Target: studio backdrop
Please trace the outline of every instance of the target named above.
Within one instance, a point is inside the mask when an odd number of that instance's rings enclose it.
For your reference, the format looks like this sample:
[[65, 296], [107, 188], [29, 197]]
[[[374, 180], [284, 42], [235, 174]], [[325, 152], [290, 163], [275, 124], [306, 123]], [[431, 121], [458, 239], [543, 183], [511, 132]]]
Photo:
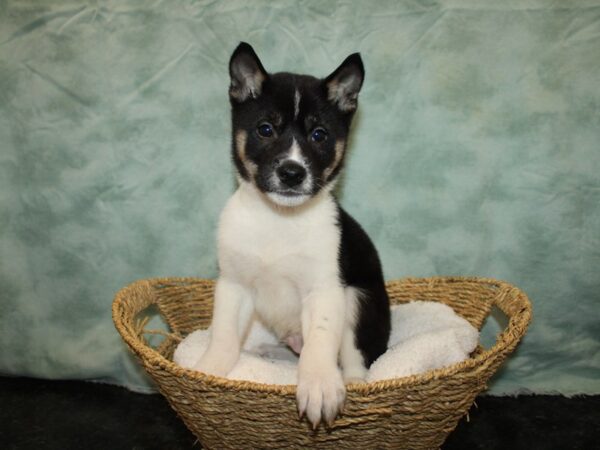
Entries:
[[[491, 394], [525, 392], [600, 393], [600, 1], [325, 1], [55, 1], [7, 1], [0, 3], [0, 374], [52, 378], [101, 380], [144, 392], [153, 388], [120, 339], [111, 322], [111, 303], [116, 290], [137, 279], [161, 276], [217, 277], [215, 231], [219, 213], [236, 184], [230, 159], [230, 138], [228, 58], [240, 40], [252, 44], [268, 70], [328, 75], [350, 53], [360, 51], [367, 68], [343, 179], [337, 189], [341, 203], [367, 230], [378, 247], [387, 280], [408, 276], [461, 275], [501, 278], [523, 289], [533, 301], [534, 320], [522, 345], [491, 384]], [[488, 322], [482, 339], [489, 342], [502, 323]]]

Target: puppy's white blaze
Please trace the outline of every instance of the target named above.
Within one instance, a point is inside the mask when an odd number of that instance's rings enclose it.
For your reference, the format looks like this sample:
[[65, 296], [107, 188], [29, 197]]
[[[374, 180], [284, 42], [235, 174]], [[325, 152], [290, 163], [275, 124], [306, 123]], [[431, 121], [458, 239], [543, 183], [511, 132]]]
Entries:
[[307, 167], [306, 166], [303, 156], [302, 158], [301, 150], [295, 138], [293, 138], [292, 145], [290, 148], [290, 150], [289, 154], [286, 159], [292, 160], [299, 163], [303, 165], [303, 167]]
[[[295, 138], [293, 138], [292, 143], [283, 161], [292, 161], [298, 163], [307, 171], [307, 175], [303, 182], [297, 189], [300, 193], [312, 191], [313, 183], [313, 177], [308, 164], [302, 153], [301, 149]], [[296, 206], [305, 202], [310, 195], [309, 194], [291, 197], [283, 196], [276, 193], [269, 193], [268, 196], [277, 204], [284, 206]], [[276, 190], [284, 188], [275, 173], [272, 173], [270, 179], [270, 185]]]
[[299, 113], [299, 106], [301, 98], [301, 96], [298, 90], [298, 89], [295, 90], [294, 101], [294, 119], [295, 121], [298, 117]]

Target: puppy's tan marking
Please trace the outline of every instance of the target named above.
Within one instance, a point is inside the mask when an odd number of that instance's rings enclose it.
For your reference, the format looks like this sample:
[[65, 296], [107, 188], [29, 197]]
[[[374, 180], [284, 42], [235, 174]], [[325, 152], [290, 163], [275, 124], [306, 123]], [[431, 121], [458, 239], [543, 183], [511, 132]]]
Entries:
[[236, 146], [236, 150], [239, 157], [244, 167], [250, 176], [255, 176], [257, 169], [256, 165], [254, 163], [247, 159], [246, 152], [247, 132], [244, 130], [238, 130], [235, 136]]
[[333, 163], [324, 171], [324, 180], [328, 180], [330, 176], [338, 166], [342, 159], [344, 153], [345, 147], [345, 141], [342, 139], [338, 139], [335, 144], [335, 155]]

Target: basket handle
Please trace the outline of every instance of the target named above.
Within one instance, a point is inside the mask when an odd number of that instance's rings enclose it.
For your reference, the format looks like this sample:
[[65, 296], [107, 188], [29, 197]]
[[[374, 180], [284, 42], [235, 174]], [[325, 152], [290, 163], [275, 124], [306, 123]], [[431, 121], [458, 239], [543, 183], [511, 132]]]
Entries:
[[136, 335], [141, 336], [147, 334], [161, 336], [165, 338], [170, 338], [180, 343], [184, 338], [181, 334], [177, 333], [171, 333], [164, 330], [158, 329], [147, 329], [145, 328], [149, 321], [150, 321], [150, 317], [144, 317], [136, 321], [134, 326], [136, 330]]
[[524, 336], [532, 317], [532, 308], [531, 303], [525, 293], [519, 289], [507, 283], [499, 282], [498, 287], [500, 288], [497, 295], [493, 299], [493, 305], [499, 308], [508, 318], [508, 324], [504, 330], [497, 336], [496, 341], [493, 346], [483, 352], [482, 358], [487, 359], [490, 363], [495, 361], [495, 355], [507, 349], [511, 352]]
[[493, 299], [493, 304], [495, 305], [510, 319], [516, 316], [520, 316], [524, 313], [529, 316], [531, 315], [531, 304], [528, 298], [523, 291], [516, 287], [502, 282], [499, 286], [500, 288], [498, 294]]
[[[127, 286], [119, 291], [115, 297], [112, 306], [112, 311], [113, 321], [117, 330], [132, 351], [140, 356], [149, 349], [142, 344], [140, 337], [140, 321], [134, 320], [138, 314], [150, 306], [157, 303], [157, 298], [152, 288], [152, 284], [147, 280], [139, 280]], [[142, 329], [145, 324], [142, 323]]]

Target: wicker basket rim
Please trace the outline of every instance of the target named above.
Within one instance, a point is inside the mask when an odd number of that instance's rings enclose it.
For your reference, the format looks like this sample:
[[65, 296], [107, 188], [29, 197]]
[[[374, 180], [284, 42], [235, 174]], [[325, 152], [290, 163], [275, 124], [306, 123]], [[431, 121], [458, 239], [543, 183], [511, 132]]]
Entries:
[[[498, 335], [494, 346], [464, 361], [423, 373], [399, 378], [394, 378], [367, 383], [351, 384], [347, 386], [347, 392], [362, 395], [377, 393], [393, 388], [403, 388], [425, 384], [431, 381], [451, 377], [457, 373], [468, 370], [475, 371], [484, 369], [487, 360], [522, 338], [532, 317], [532, 307], [527, 295], [518, 288], [504, 281], [491, 278], [475, 277], [454, 277], [437, 276], [424, 278], [410, 277], [386, 281], [386, 287], [404, 283], [417, 284], [462, 283], [487, 284], [497, 287], [499, 293], [494, 300], [494, 305], [498, 306], [498, 301], [509, 293], [518, 302], [519, 310], [512, 315], [506, 328]], [[145, 363], [159, 367], [177, 377], [184, 377], [193, 381], [201, 381], [225, 389], [269, 393], [281, 395], [295, 395], [297, 385], [275, 385], [243, 380], [234, 380], [215, 376], [182, 367], [164, 357], [155, 349], [146, 344], [139, 336], [132, 332], [133, 324], [126, 323], [124, 312], [128, 305], [131, 293], [135, 291], [145, 291], [146, 295], [152, 295], [152, 287], [158, 284], [201, 282], [211, 283], [215, 280], [194, 277], [162, 277], [138, 280], [119, 290], [115, 296], [112, 307], [113, 320], [116, 328], [131, 350], [139, 356]], [[150, 306], [150, 304], [139, 310], [136, 314]]]

